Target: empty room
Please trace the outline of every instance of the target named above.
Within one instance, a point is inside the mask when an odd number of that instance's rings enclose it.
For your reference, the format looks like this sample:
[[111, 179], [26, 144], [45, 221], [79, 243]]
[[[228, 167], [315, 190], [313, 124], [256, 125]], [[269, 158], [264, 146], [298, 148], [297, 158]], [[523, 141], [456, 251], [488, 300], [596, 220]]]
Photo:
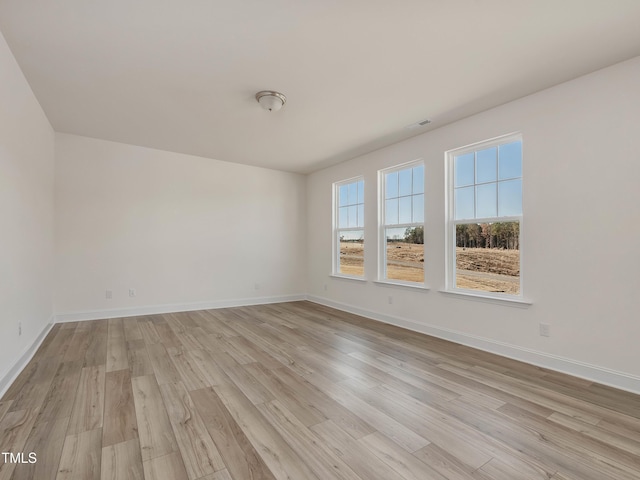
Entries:
[[411, 0], [403, 2], [261, 1], [88, 1], [0, 0], [0, 480], [639, 480], [640, 474], [640, 327], [638, 308], [640, 253], [640, 4], [639, 0]]

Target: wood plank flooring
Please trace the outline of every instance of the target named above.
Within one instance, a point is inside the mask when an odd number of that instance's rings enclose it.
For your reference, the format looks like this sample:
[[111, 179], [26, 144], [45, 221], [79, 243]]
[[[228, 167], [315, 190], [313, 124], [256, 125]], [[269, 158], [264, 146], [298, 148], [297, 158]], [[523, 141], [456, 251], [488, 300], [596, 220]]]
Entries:
[[307, 302], [289, 303], [55, 325], [27, 367], [0, 401], [0, 451], [37, 455], [37, 464], [0, 462], [0, 480], [145, 480], [331, 480], [638, 480], [640, 476], [640, 397], [600, 385], [408, 331]]

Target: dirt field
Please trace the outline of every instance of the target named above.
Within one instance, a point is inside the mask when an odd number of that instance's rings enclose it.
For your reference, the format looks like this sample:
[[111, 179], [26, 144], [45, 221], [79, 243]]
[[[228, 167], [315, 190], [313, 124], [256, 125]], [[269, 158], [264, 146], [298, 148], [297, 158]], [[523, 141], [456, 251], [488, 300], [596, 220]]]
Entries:
[[387, 279], [417, 282], [424, 283], [424, 245], [420, 244], [415, 244], [397, 243], [393, 242], [387, 244]]
[[456, 287], [492, 292], [500, 292], [519, 295], [520, 281], [520, 257], [519, 250], [507, 250], [476, 248], [456, 248]]
[[[518, 250], [507, 250], [472, 248], [456, 248], [456, 287], [461, 288], [493, 292], [501, 292], [518, 295], [519, 291], [519, 285], [520, 255]], [[399, 243], [389, 243], [387, 247], [387, 275], [389, 279], [418, 282], [422, 282], [424, 278], [424, 254], [423, 245]], [[349, 275], [364, 275], [364, 245], [360, 243], [343, 242], [341, 245], [340, 272]]]
[[362, 243], [340, 242], [340, 273], [350, 275], [357, 275], [362, 276], [364, 272], [364, 244]]
[[508, 250], [477, 248], [468, 248], [464, 249], [460, 247], [456, 249], [456, 265], [458, 269], [464, 270], [475, 271], [513, 276], [519, 276], [520, 265], [519, 264], [519, 250]]
[[[420, 282], [424, 281], [424, 272], [423, 268], [424, 254], [423, 245], [398, 243], [389, 243], [387, 249], [387, 276], [389, 279]], [[340, 273], [352, 275], [363, 275], [364, 267], [364, 245], [359, 243], [341, 242]]]

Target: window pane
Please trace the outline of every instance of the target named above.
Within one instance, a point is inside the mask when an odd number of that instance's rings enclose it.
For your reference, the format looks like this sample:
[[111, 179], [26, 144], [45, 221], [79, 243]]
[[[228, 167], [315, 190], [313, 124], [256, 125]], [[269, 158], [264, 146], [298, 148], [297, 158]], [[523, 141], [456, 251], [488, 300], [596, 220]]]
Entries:
[[385, 175], [385, 190], [386, 198], [392, 198], [398, 196], [398, 172], [394, 172]]
[[398, 223], [411, 223], [412, 219], [411, 211], [412, 201], [411, 202], [412, 196], [404, 197], [399, 198], [399, 218]]
[[516, 295], [520, 294], [520, 263], [519, 240], [519, 222], [501, 222], [490, 224], [479, 224], [473, 223], [456, 225], [456, 267], [455, 284], [456, 288], [493, 292], [506, 293]]
[[344, 228], [348, 227], [348, 207], [343, 207], [339, 208], [339, 219], [338, 224], [339, 228]]
[[459, 188], [455, 190], [455, 219], [463, 219], [474, 218], [474, 186], [471, 187]]
[[412, 186], [412, 169], [406, 169], [398, 172], [399, 180], [399, 195], [402, 196], [411, 194]]
[[364, 230], [357, 231], [338, 232], [340, 241], [339, 273], [349, 275], [364, 276]]
[[348, 207], [348, 227], [357, 227], [357, 206], [353, 205]]
[[417, 194], [424, 193], [424, 166], [413, 167], [413, 188], [412, 193]]
[[413, 214], [412, 223], [424, 223], [424, 194], [419, 195], [415, 195], [412, 197], [413, 203]]
[[498, 185], [498, 216], [513, 216], [522, 214], [522, 179], [499, 182]]
[[476, 218], [481, 218], [494, 217], [497, 215], [496, 188], [496, 183], [489, 183], [491, 184], [479, 185], [476, 188]]
[[391, 200], [386, 200], [385, 207], [385, 224], [391, 225], [398, 223], [398, 199], [393, 199]]
[[357, 182], [352, 183], [348, 184], [348, 197], [349, 195], [348, 205], [355, 205], [357, 202], [358, 197], [357, 192]]
[[476, 183], [480, 183], [496, 181], [497, 173], [497, 147], [483, 150], [477, 152], [476, 163]]
[[454, 157], [455, 182], [453, 186], [458, 187], [468, 185], [472, 185], [474, 182], [474, 153], [470, 153], [465, 155]]
[[358, 184], [358, 203], [364, 203], [364, 181], [359, 181]]
[[413, 228], [389, 228], [385, 230], [386, 244], [386, 279], [423, 283], [424, 281], [424, 256], [423, 233], [424, 228], [422, 226]]
[[348, 204], [348, 185], [341, 185], [339, 188], [339, 205], [340, 207], [345, 206]]
[[522, 176], [522, 142], [520, 141], [499, 146], [499, 179], [516, 178]]
[[364, 206], [365, 205], [361, 204], [357, 206], [358, 210], [358, 219], [357, 226], [360, 227], [364, 227]]

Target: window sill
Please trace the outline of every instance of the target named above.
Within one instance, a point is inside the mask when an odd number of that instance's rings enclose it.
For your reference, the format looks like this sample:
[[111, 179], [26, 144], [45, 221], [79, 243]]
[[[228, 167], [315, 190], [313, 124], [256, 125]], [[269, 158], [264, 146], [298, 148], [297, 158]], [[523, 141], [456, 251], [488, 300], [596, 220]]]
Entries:
[[520, 308], [527, 308], [532, 305], [532, 301], [525, 299], [516, 297], [512, 298], [494, 296], [476, 293], [464, 291], [448, 290], [440, 290], [440, 293], [453, 296], [459, 296], [464, 299], [474, 301], [504, 305]]
[[350, 280], [352, 281], [366, 283], [367, 281], [365, 278], [361, 277], [350, 276], [337, 274], [330, 274], [329, 277], [334, 278], [342, 280]]
[[374, 280], [373, 283], [379, 285], [395, 287], [406, 288], [418, 290], [423, 291], [427, 291], [431, 289], [424, 284], [420, 284], [404, 283], [391, 281], [383, 280]]

